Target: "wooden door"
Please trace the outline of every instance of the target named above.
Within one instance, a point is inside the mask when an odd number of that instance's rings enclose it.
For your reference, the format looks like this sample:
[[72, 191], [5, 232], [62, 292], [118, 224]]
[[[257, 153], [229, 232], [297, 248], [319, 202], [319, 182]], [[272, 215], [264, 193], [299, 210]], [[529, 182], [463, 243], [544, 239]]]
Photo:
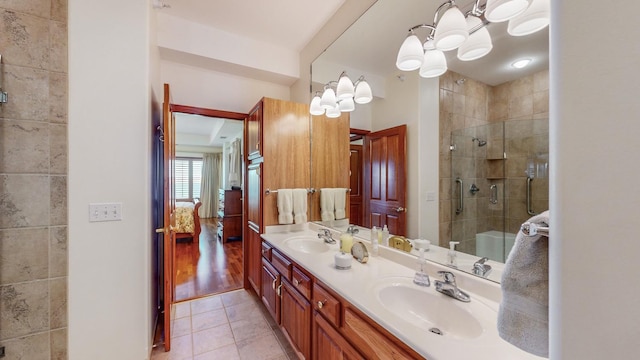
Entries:
[[365, 160], [365, 223], [367, 227], [376, 227], [381, 228], [387, 224], [390, 234], [401, 235], [406, 235], [406, 124], [401, 126], [370, 133], [365, 136], [364, 156]]
[[163, 246], [163, 273], [164, 277], [163, 292], [163, 331], [165, 351], [170, 351], [171, 347], [171, 310], [174, 299], [174, 277], [175, 275], [173, 263], [175, 250], [175, 218], [174, 214], [175, 208], [175, 200], [173, 188], [173, 169], [175, 153], [175, 120], [170, 108], [171, 100], [169, 84], [164, 84], [163, 115], [163, 132], [164, 136], [163, 149], [164, 189], [163, 220], [164, 227], [155, 231], [164, 233]]
[[246, 235], [244, 238], [245, 264], [245, 289], [253, 288], [256, 294], [260, 295], [261, 277], [261, 241], [260, 236], [262, 220], [262, 183], [261, 181], [262, 163], [248, 165], [246, 175], [246, 210], [247, 214], [244, 229]]
[[246, 124], [247, 130], [247, 160], [251, 160], [262, 156], [261, 146], [262, 146], [261, 136], [262, 118], [263, 110], [262, 112], [263, 103], [261, 100], [251, 111], [248, 116]]
[[364, 211], [363, 206], [364, 179], [363, 178], [363, 145], [350, 144], [350, 191], [349, 196], [350, 200], [349, 202], [350, 206], [349, 219], [350, 224], [364, 226], [363, 215]]
[[280, 299], [277, 294], [277, 290], [280, 285], [280, 275], [273, 267], [273, 266], [264, 259], [262, 259], [262, 291], [261, 300], [278, 325], [280, 322]]

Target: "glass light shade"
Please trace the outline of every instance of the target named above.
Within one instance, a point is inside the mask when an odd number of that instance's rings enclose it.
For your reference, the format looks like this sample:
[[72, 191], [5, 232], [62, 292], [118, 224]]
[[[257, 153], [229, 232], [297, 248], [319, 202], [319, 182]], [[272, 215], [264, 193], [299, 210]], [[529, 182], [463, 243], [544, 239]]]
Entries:
[[412, 71], [418, 69], [422, 64], [423, 57], [424, 53], [422, 43], [417, 36], [412, 34], [405, 39], [399, 50], [396, 63], [397, 68], [404, 71]]
[[[478, 59], [488, 54], [493, 49], [492, 41], [489, 33], [486, 27], [483, 27], [478, 30], [469, 36], [466, 42], [461, 45], [458, 49], [457, 58], [463, 61], [470, 61]], [[478, 17], [470, 16], [466, 20], [469, 31], [470, 30], [483, 23]]]
[[350, 78], [344, 73], [340, 78], [338, 82], [336, 95], [338, 99], [344, 99], [353, 97], [355, 93], [354, 85]]
[[321, 107], [328, 110], [328, 109], [336, 107], [337, 103], [336, 102], [336, 96], [334, 90], [331, 88], [326, 88], [323, 93], [320, 103]]
[[357, 85], [355, 91], [354, 101], [359, 104], [365, 104], [371, 101], [373, 97], [371, 88], [368, 83], [364, 80], [360, 80]]
[[324, 114], [325, 110], [325, 109], [320, 106], [321, 99], [319, 95], [316, 94], [313, 98], [310, 104], [310, 114], [313, 115], [320, 115]]
[[336, 118], [340, 117], [341, 114], [338, 103], [333, 108], [327, 109], [326, 114], [327, 117], [330, 118]]
[[343, 99], [338, 103], [340, 112], [351, 112], [355, 110], [355, 104], [353, 98], [345, 98], [347, 99]]
[[550, 0], [533, 0], [526, 11], [510, 20], [508, 26], [508, 33], [513, 36], [523, 36], [528, 35], [543, 29], [544, 28], [549, 25], [550, 19]]
[[424, 61], [422, 66], [420, 69], [419, 75], [424, 78], [430, 78], [437, 77], [445, 73], [448, 69], [446, 60], [445, 56], [443, 52], [437, 49], [434, 49], [425, 51]]
[[455, 49], [465, 42], [469, 36], [467, 28], [467, 24], [464, 16], [457, 6], [454, 6], [447, 9], [437, 24], [434, 39], [434, 43], [436, 48], [443, 51], [447, 51]]
[[522, 13], [526, 10], [531, 0], [487, 0], [485, 13], [484, 14], [486, 19], [491, 22], [501, 22], [509, 20]]

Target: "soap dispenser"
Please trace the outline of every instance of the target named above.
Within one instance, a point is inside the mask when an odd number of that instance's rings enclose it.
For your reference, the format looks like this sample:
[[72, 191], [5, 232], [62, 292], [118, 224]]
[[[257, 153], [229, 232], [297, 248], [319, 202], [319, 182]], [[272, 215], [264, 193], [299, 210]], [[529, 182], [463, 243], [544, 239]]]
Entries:
[[378, 230], [375, 225], [371, 230], [371, 237], [372, 256], [378, 256], [379, 251], [378, 234]]
[[428, 275], [425, 270], [426, 260], [424, 255], [425, 249], [420, 247], [419, 251], [420, 255], [419, 256], [418, 263], [420, 267], [419, 271], [416, 272], [413, 282], [418, 285], [428, 287], [426, 286], [430, 286], [430, 280]]
[[353, 243], [353, 238], [352, 234], [348, 231], [343, 233], [340, 236], [340, 250], [345, 253], [350, 253]]
[[457, 268], [457, 254], [455, 250], [455, 245], [459, 244], [459, 242], [455, 241], [449, 241], [450, 249], [448, 252], [448, 261], [447, 266], [455, 268]]

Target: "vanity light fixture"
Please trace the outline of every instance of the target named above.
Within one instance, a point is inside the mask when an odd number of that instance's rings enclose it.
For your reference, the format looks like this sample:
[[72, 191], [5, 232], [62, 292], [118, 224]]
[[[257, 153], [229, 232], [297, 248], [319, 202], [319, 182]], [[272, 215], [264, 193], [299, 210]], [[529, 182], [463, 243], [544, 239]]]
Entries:
[[[550, 14], [550, 0], [475, 0], [472, 9], [463, 14], [456, 4], [455, 0], [448, 0], [437, 8], [434, 15], [433, 25], [425, 24], [420, 24], [410, 28], [408, 34], [399, 50], [396, 63], [397, 68], [404, 71], [411, 71], [419, 69], [420, 76], [427, 78], [440, 76], [448, 69], [443, 52], [458, 49], [457, 58], [463, 61], [470, 61], [478, 59], [488, 54], [493, 48], [491, 37], [486, 26], [492, 22], [509, 21], [508, 32], [514, 36], [524, 36], [543, 29], [549, 24]], [[424, 42], [415, 34], [416, 30], [425, 28], [430, 30]]]
[[323, 93], [316, 92], [313, 97], [310, 104], [310, 115], [320, 115], [325, 114], [330, 118], [338, 118], [342, 112], [350, 112], [355, 110], [355, 103], [362, 104], [368, 103], [373, 99], [371, 87], [362, 75], [354, 84], [344, 71], [340, 74], [339, 81], [331, 81], [325, 85]]

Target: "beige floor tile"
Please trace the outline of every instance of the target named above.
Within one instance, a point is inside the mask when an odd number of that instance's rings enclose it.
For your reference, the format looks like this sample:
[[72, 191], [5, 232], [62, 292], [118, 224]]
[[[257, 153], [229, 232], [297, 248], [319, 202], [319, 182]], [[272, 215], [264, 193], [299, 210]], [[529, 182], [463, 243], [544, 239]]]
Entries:
[[251, 302], [255, 302], [255, 296], [243, 289], [234, 291], [228, 292], [221, 295], [223, 303], [225, 307], [232, 306], [251, 301]]
[[192, 315], [192, 324], [193, 332], [196, 332], [228, 323], [227, 316], [225, 310], [221, 308], [221, 309], [206, 312]]
[[273, 332], [267, 321], [260, 317], [254, 317], [232, 322], [230, 323], [236, 342], [238, 342], [249, 339], [263, 336], [274, 333]]
[[191, 334], [171, 339], [171, 348], [168, 359], [171, 360], [183, 360], [192, 359], [193, 357], [192, 335]]
[[194, 360], [240, 360], [240, 357], [237, 348], [235, 344], [231, 344], [214, 350], [206, 353], [200, 354], [194, 357]]
[[248, 339], [243, 341], [237, 342], [238, 349], [241, 359], [246, 360], [260, 360], [277, 359], [278, 357], [287, 356], [284, 352], [273, 334], [268, 334], [268, 335], [257, 338]]
[[173, 338], [182, 336], [187, 335], [192, 333], [191, 321], [191, 317], [182, 317], [184, 318], [179, 318], [172, 321], [172, 326], [171, 337]]
[[246, 319], [257, 318], [264, 318], [262, 312], [259, 307], [260, 305], [256, 303], [252, 302], [246, 302], [236, 305], [232, 306], [228, 306], [225, 308], [229, 321], [232, 322]]
[[216, 327], [193, 333], [193, 342], [194, 354], [199, 355], [222, 347], [227, 345], [234, 344], [234, 338], [230, 327], [227, 323]]
[[220, 309], [223, 307], [222, 300], [220, 296], [214, 296], [210, 297], [207, 297], [192, 301], [191, 304], [191, 311], [192, 315], [207, 312], [213, 310]]
[[187, 317], [191, 315], [191, 306], [189, 302], [182, 302], [174, 305], [174, 307], [172, 311], [172, 317], [176, 319], [184, 317]]

